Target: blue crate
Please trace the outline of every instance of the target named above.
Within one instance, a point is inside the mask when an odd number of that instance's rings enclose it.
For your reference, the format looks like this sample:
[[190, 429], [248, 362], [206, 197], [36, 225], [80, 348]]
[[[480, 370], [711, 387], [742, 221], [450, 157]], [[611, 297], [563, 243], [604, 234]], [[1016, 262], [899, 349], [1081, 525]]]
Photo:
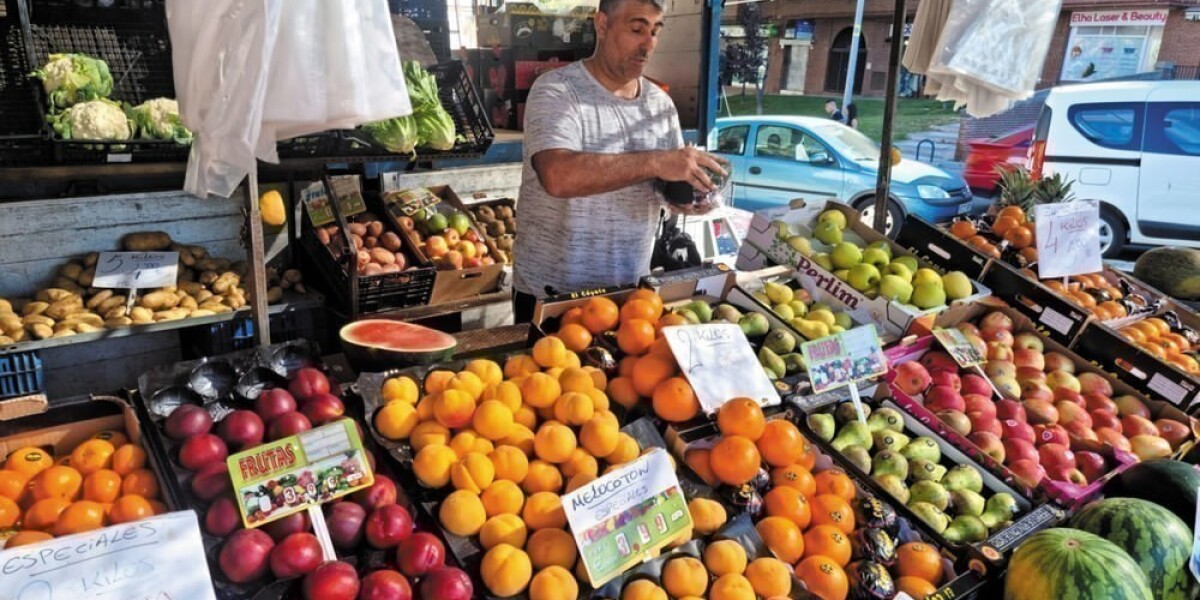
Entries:
[[44, 383], [42, 362], [36, 351], [26, 351], [24, 352], [10, 352], [0, 356], [0, 399], [16, 397], [44, 392]]
[[[248, 317], [217, 323], [207, 326], [192, 327], [181, 331], [181, 349], [185, 360], [222, 355], [251, 348], [256, 345], [254, 322]], [[321, 333], [317, 323], [317, 308], [309, 308], [284, 311], [270, 316], [270, 323], [272, 343], [279, 343], [301, 339], [321, 341], [315, 338]]]

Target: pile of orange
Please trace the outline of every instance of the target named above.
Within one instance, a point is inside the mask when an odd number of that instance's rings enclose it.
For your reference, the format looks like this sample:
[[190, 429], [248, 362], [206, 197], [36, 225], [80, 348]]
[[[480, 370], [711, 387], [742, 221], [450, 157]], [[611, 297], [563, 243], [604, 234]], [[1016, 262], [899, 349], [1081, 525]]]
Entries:
[[1173, 332], [1166, 321], [1157, 317], [1152, 317], [1128, 325], [1120, 329], [1119, 333], [1135, 345], [1162, 360], [1169, 363], [1190, 374], [1200, 375], [1200, 363], [1192, 356], [1198, 349], [1183, 335]]
[[[852, 540], [858, 527], [852, 505], [858, 494], [858, 487], [846, 473], [838, 469], [828, 469], [813, 473], [818, 455], [816, 449], [791, 422], [784, 419], [766, 421], [759, 405], [750, 399], [740, 398], [728, 401], [718, 412], [717, 424], [722, 436], [711, 449], [689, 450], [684, 461], [709, 484], [741, 485], [753, 479], [765, 465], [770, 471], [771, 488], [764, 496], [765, 516], [755, 525], [759, 535], [776, 558], [792, 566], [796, 575], [812, 593], [825, 600], [843, 600], [848, 596], [849, 580], [845, 570], [852, 560], [853, 550]], [[906, 544], [900, 548], [897, 565], [892, 569], [899, 589], [917, 599], [933, 593], [943, 578], [941, 558], [936, 548], [925, 544]]]
[[23, 447], [9, 453], [0, 472], [0, 532], [11, 532], [3, 547], [9, 548], [44, 541], [53, 537], [89, 531], [110, 525], [134, 521], [165, 512], [167, 507], [158, 501], [159, 485], [152, 471], [146, 467], [146, 452], [120, 432], [102, 430], [77, 446], [70, 453], [56, 458], [40, 447]]
[[373, 416], [373, 425], [384, 438], [407, 441], [415, 452], [411, 470], [424, 487], [451, 490], [437, 510], [442, 527], [454, 534], [477, 539], [485, 551], [480, 576], [491, 594], [505, 597], [527, 591], [531, 600], [550, 597], [550, 590], [565, 591], [570, 571], [586, 581], [560, 497], [643, 454], [637, 440], [619, 429], [619, 420], [610, 409], [611, 384], [601, 369], [582, 365], [576, 348], [588, 346], [591, 326], [598, 330], [622, 319], [617, 308], [589, 302], [581, 321], [588, 323], [583, 331], [568, 331], [538, 340], [528, 353], [511, 356], [503, 364], [485, 359], [472, 360], [460, 371], [434, 369], [421, 382], [402, 375], [385, 381], [381, 392], [385, 403]]
[[1023, 210], [1017, 206], [1006, 206], [998, 212], [988, 231], [992, 237], [985, 236], [971, 220], [956, 220], [949, 228], [951, 235], [971, 246], [984, 255], [997, 259], [1002, 256], [998, 244], [1002, 241], [1018, 251], [1025, 264], [1037, 262], [1036, 237], [1036, 230]]
[[[1109, 320], [1122, 318], [1128, 315], [1126, 308], [1119, 301], [1124, 296], [1119, 288], [1113, 284], [1100, 273], [1073, 275], [1066, 284], [1057, 279], [1042, 281], [1044, 285], [1080, 307], [1100, 320]], [[1099, 290], [1107, 294], [1109, 299], [1099, 300], [1086, 290]]]
[[648, 400], [659, 417], [670, 422], [686, 421], [700, 414], [700, 406], [693, 389], [679, 373], [679, 368], [661, 332], [662, 327], [687, 324], [687, 320], [679, 314], [665, 312], [662, 298], [651, 290], [639, 289], [632, 292], [620, 305], [606, 297], [591, 297], [581, 306], [570, 309], [562, 316], [559, 328], [553, 335], [561, 339], [568, 349], [581, 352], [591, 345], [595, 337], [611, 332], [615, 334], [617, 344], [622, 353], [618, 377], [609, 382], [608, 393], [613, 400], [627, 408], [631, 408], [642, 400]]

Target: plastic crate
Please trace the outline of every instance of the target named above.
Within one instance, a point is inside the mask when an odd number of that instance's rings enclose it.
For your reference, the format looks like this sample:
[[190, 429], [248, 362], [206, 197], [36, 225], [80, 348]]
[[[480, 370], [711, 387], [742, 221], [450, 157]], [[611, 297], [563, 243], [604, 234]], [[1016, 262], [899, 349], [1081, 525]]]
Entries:
[[[249, 318], [241, 318], [207, 326], [193, 327], [182, 330], [180, 335], [183, 360], [189, 360], [220, 355], [253, 348], [256, 344], [254, 321]], [[270, 315], [271, 343], [281, 343], [298, 340], [321, 341], [315, 339], [320, 333], [318, 308], [306, 308], [286, 311]]]
[[44, 134], [43, 119], [37, 105], [36, 79], [29, 77], [31, 69], [21, 29], [19, 7], [16, 0], [0, 0], [0, 95], [0, 153], [0, 166], [23, 166], [48, 162], [50, 145]]
[[25, 351], [23, 352], [10, 352], [0, 356], [0, 399], [16, 397], [44, 392], [44, 384], [42, 362], [36, 351]]
[[[27, 34], [32, 43], [26, 50], [29, 64], [35, 67], [45, 64], [50, 54], [71, 52], [84, 54], [105, 60], [115, 81], [110, 99], [136, 105], [157, 97], [175, 98], [170, 42], [165, 15], [165, 6], [162, 0], [115, 0], [111, 3], [99, 0], [16, 0], [25, 3], [29, 12]], [[190, 148], [169, 140], [87, 141], [58, 139], [48, 123], [43, 123], [44, 131], [52, 141], [55, 161], [66, 164], [89, 164], [113, 162], [153, 162], [186, 160]], [[46, 96], [40, 85], [35, 85], [36, 104], [44, 120], [49, 109]]]

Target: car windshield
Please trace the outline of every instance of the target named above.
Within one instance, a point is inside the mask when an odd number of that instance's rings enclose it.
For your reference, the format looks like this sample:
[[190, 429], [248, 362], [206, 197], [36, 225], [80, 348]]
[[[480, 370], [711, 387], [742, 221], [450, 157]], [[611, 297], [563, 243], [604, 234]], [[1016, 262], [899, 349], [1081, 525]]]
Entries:
[[831, 122], [817, 125], [813, 128], [823, 141], [830, 145], [840, 154], [851, 160], [857, 161], [872, 160], [878, 160], [880, 149], [875, 142], [857, 130]]

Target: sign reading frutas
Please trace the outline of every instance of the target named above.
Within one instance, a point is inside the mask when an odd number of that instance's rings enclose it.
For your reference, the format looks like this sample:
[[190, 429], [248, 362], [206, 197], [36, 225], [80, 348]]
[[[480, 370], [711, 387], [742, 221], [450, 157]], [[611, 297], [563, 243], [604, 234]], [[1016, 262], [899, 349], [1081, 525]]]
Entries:
[[692, 387], [703, 410], [707, 413], [714, 413], [728, 398], [745, 397], [754, 399], [763, 405], [774, 405], [780, 402], [778, 391], [767, 377], [744, 333], [737, 324], [715, 324], [672, 326], [663, 328], [663, 333], [682, 372]]
[[104, 252], [99, 255], [96, 265], [96, 270], [93, 287], [100, 288], [129, 289], [139, 289], [176, 286], [179, 256], [179, 252]]
[[692, 527], [692, 522], [685, 497], [665, 450], [657, 449], [563, 496], [562, 503], [592, 585], [598, 587], [639, 563]]
[[1039, 205], [1035, 208], [1038, 261], [1038, 277], [1045, 279], [1100, 272], [1103, 268], [1100, 244], [1100, 232], [1099, 205], [1097, 201], [1077, 201], [1065, 203]]
[[373, 477], [354, 423], [347, 418], [296, 435], [264, 444], [228, 457], [227, 463], [244, 523], [248, 527], [256, 527], [313, 506], [321, 504], [372, 485]]
[[815, 394], [849, 385], [853, 390], [855, 382], [885, 374], [887, 369], [886, 362], [874, 325], [866, 325], [802, 344], [801, 349]]
[[40, 543], [0, 551], [0, 579], [4, 585], [0, 597], [18, 600], [95, 599], [131, 599], [216, 600], [208, 569], [203, 568], [207, 561], [195, 511], [180, 511], [87, 532], [60, 537]]

